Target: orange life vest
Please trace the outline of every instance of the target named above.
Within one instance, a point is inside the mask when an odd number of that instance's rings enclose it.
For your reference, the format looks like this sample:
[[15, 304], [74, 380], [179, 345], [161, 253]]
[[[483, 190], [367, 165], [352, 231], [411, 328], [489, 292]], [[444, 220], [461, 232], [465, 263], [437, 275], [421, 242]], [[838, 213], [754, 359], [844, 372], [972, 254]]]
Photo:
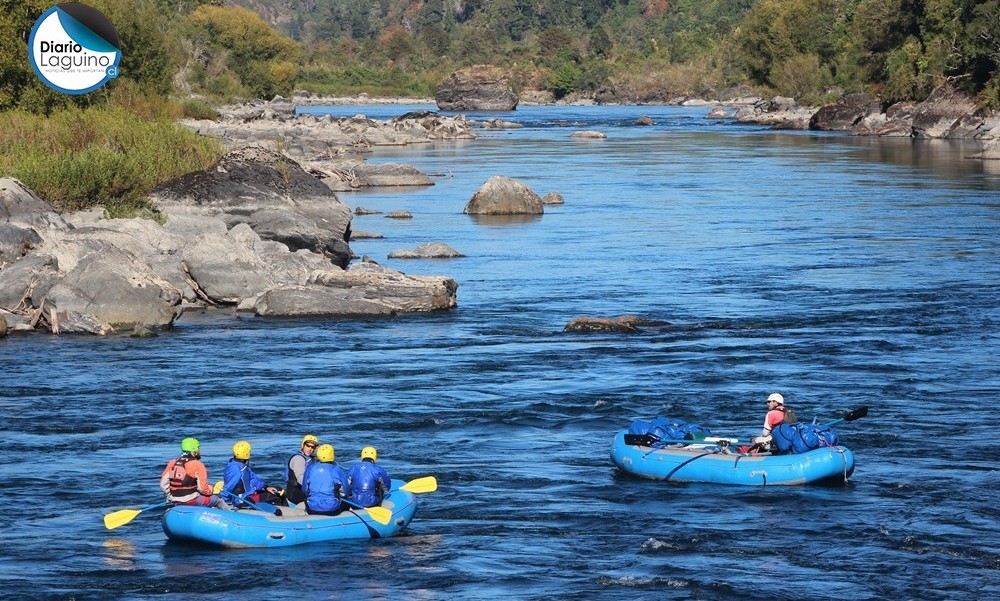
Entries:
[[198, 491], [198, 482], [197, 478], [190, 476], [184, 466], [189, 461], [194, 458], [189, 455], [183, 455], [175, 460], [170, 472], [169, 479], [170, 495], [178, 498], [197, 493]]

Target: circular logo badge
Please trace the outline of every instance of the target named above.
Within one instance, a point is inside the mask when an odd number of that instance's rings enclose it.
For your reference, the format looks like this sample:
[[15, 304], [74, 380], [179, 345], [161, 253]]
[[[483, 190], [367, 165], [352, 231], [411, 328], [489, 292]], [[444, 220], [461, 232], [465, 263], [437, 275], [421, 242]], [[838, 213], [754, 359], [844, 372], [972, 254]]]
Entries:
[[118, 66], [121, 58], [120, 39], [110, 20], [94, 8], [79, 3], [67, 3], [54, 6], [41, 15], [33, 27], [28, 46], [29, 58], [35, 72], [46, 85], [59, 92], [75, 95], [85, 94], [99, 88], [118, 74]]

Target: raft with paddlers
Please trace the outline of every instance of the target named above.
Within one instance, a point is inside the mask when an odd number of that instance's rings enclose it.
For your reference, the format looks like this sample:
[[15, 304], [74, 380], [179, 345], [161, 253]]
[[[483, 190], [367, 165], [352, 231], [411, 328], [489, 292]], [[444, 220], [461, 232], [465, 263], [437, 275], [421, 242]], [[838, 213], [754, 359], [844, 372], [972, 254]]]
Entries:
[[163, 530], [170, 539], [195, 542], [229, 548], [266, 547], [279, 547], [338, 540], [385, 538], [399, 533], [411, 522], [417, 508], [416, 494], [436, 491], [436, 480], [432, 475], [405, 483], [393, 479], [391, 490], [385, 495], [380, 506], [365, 508], [349, 503], [352, 507], [335, 516], [307, 514], [304, 507], [280, 507], [265, 503], [248, 502], [249, 508], [231, 509], [177, 505], [170, 508], [162, 517]]
[[772, 452], [762, 452], [749, 443], [726, 437], [711, 437], [706, 429], [677, 420], [655, 419], [649, 422], [637, 420], [627, 429], [616, 433], [611, 448], [611, 460], [621, 471], [642, 478], [669, 481], [762, 486], [769, 485], [797, 485], [824, 482], [846, 482], [855, 470], [855, 455], [847, 448], [841, 445], [832, 426], [867, 416], [867, 407], [860, 407], [827, 424], [781, 424], [774, 434], [776, 444], [781, 440], [781, 447]]

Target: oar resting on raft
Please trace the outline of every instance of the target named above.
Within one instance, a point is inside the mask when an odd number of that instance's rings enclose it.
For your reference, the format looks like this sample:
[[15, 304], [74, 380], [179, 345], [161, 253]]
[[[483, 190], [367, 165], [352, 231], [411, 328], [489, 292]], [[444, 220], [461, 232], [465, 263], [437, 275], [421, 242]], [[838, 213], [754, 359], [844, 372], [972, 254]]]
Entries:
[[[437, 488], [437, 482], [434, 475], [415, 479], [408, 482], [398, 489], [416, 494], [434, 492]], [[348, 499], [341, 498], [340, 501], [359, 510], [367, 510], [370, 516], [377, 522], [383, 525], [389, 524], [392, 518], [391, 511], [380, 506], [367, 507], [353, 502]]]
[[[722, 443], [731, 444], [753, 444], [752, 441], [740, 441], [736, 438], [722, 437], [706, 437], [699, 439], [663, 439], [651, 434], [625, 434], [625, 443], [634, 446], [650, 446], [657, 444], [705, 445]], [[819, 426], [825, 429], [841, 423], [854, 421], [868, 415], [868, 406], [863, 406], [849, 412], [840, 418]]]

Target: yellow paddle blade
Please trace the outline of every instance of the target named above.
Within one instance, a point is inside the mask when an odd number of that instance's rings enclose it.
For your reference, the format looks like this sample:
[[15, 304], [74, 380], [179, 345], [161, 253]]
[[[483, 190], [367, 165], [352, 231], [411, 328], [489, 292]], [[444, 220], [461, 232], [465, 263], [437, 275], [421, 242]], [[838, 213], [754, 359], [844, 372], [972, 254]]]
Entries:
[[435, 476], [428, 476], [426, 477], [418, 478], [411, 481], [399, 488], [401, 490], [413, 493], [427, 493], [437, 491], [437, 482]]
[[140, 514], [142, 510], [123, 509], [118, 511], [113, 512], [104, 516], [104, 523], [107, 529], [114, 529], [124, 525], [133, 520], [136, 516]]
[[224, 484], [225, 483], [221, 480], [216, 482], [213, 488], [213, 492], [214, 494], [218, 494], [222, 491]]
[[378, 506], [366, 508], [370, 516], [377, 522], [383, 525], [388, 525], [392, 519], [392, 514], [391, 510]]

